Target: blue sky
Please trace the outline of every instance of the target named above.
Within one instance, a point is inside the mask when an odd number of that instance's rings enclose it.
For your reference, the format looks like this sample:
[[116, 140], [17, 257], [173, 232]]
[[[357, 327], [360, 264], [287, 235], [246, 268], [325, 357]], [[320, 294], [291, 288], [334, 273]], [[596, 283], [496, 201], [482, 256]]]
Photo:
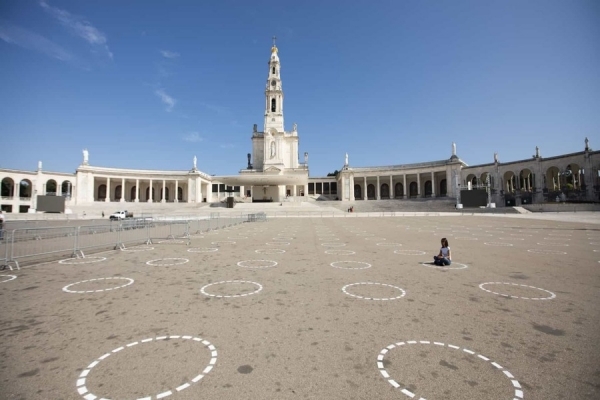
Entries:
[[298, 123], [300, 153], [309, 152], [310, 176], [322, 176], [341, 167], [347, 151], [351, 166], [390, 165], [444, 159], [451, 155], [451, 143], [456, 141], [458, 155], [470, 165], [491, 162], [496, 151], [501, 162], [529, 158], [539, 145], [542, 157], [583, 150], [586, 135], [593, 149], [600, 149], [600, 0], [406, 1], [402, 0], [304, 1], [239, 1], [4, 0], [0, 2], [0, 168], [34, 170], [41, 159], [47, 171], [74, 172], [81, 161], [83, 148], [89, 149], [91, 165], [143, 169], [189, 169], [196, 154], [199, 169], [210, 174], [235, 174], [246, 165], [246, 154], [251, 151], [252, 124], [263, 125], [264, 93], [272, 35], [276, 35], [282, 67], [286, 129]]

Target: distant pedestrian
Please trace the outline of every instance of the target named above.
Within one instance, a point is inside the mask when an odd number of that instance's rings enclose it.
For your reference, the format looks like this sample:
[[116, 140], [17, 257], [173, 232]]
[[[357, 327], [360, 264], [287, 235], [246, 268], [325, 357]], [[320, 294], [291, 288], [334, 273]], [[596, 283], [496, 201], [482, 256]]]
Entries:
[[447, 266], [451, 264], [451, 252], [448, 241], [446, 238], [442, 238], [441, 241], [441, 246], [439, 254], [436, 256], [434, 256], [434, 264], [440, 266]]
[[4, 239], [3, 238], [4, 230], [4, 220], [5, 222], [4, 212], [2, 211], [0, 211], [0, 240]]
[[103, 210], [102, 213], [102, 218], [104, 218], [105, 214]]

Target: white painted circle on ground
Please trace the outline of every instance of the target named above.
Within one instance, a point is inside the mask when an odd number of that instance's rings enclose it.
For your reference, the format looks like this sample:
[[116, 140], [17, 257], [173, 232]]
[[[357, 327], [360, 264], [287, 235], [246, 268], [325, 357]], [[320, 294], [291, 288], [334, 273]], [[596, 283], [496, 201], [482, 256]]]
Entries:
[[[259, 292], [263, 289], [262, 285], [258, 283], [250, 281], [234, 280], [228, 281], [223, 281], [211, 283], [204, 286], [200, 289], [201, 293], [207, 296], [221, 298], [229, 298], [244, 297], [255, 294]], [[255, 285], [258, 289], [252, 292], [234, 295], [218, 295], [209, 293], [204, 290], [209, 287], [214, 285], [227, 284], [242, 284], [247, 283]]]
[[[356, 261], [335, 261], [337, 262], [332, 262], [330, 265], [335, 268], [350, 270], [357, 270], [366, 269], [372, 267], [372, 265], [368, 263], [364, 262]], [[341, 266], [338, 264], [342, 264], [359, 265], [356, 267], [351, 267]]]
[[[405, 290], [399, 287], [393, 285], [380, 283], [368, 282], [360, 282], [346, 285], [342, 288], [342, 292], [350, 296], [355, 297], [360, 299], [380, 301], [385, 301], [399, 299], [405, 296], [406, 294]], [[399, 290], [401, 293], [399, 296], [386, 298], [379, 298], [367, 297], [353, 294], [347, 291], [348, 287], [357, 286], [359, 285], [377, 285], [381, 286], [388, 287]]]
[[216, 252], [220, 249], [216, 248], [190, 248], [186, 251], [193, 253], [201, 253], [212, 252]]
[[290, 245], [290, 243], [288, 242], [267, 242], [266, 245], [276, 246], [279, 245]]
[[182, 243], [186, 242], [182, 240], [168, 239], [167, 240], [163, 240], [156, 242], [160, 244], [163, 243]]
[[189, 259], [183, 258], [161, 258], [163, 259], [159, 259], [151, 260], [146, 262], [147, 265], [156, 266], [169, 266], [185, 264], [185, 263], [189, 262]]
[[565, 255], [568, 253], [567, 252], [549, 249], [529, 249], [528, 252], [539, 254], [558, 255]]
[[7, 277], [9, 278], [1, 281], [0, 282], [1, 283], [2, 283], [10, 281], [15, 279], [18, 277], [15, 275], [0, 275], [0, 277]]
[[321, 243], [321, 246], [330, 247], [342, 247], [347, 245], [344, 243]]
[[[422, 262], [421, 265], [432, 268], [443, 269], [456, 269], [454, 270], [465, 269], [469, 267], [465, 264], [459, 263], [452, 261], [451, 265], [445, 266], [439, 266], [432, 263], [426, 262]], [[456, 265], [460, 266], [458, 267], [454, 266]]]
[[139, 247], [127, 248], [120, 249], [123, 251], [135, 252], [139, 252], [152, 250], [155, 248], [153, 247], [149, 247], [137, 246]]
[[[515, 379], [513, 375], [502, 366], [486, 357], [471, 350], [453, 345], [439, 342], [423, 341], [407, 341], [405, 342], [398, 342], [390, 345], [380, 351], [377, 360], [377, 367], [384, 378], [395, 388], [400, 390], [404, 395], [410, 398], [415, 398], [417, 395], [406, 388], [401, 388], [401, 385], [392, 378], [385, 368], [384, 364], [384, 359], [390, 350], [410, 345], [418, 344], [438, 346], [458, 350], [462, 350], [461, 354], [465, 353], [489, 363], [495, 368], [503, 373], [507, 377], [510, 379], [514, 389], [514, 396], [513, 400], [522, 399], [524, 394], [520, 383]], [[419, 400], [425, 400], [424, 398], [419, 396]]]
[[423, 255], [427, 253], [425, 251], [417, 250], [394, 250], [395, 255], [396, 254], [403, 255]]
[[68, 265], [83, 264], [94, 263], [103, 261], [107, 259], [106, 257], [97, 257], [91, 256], [93, 257], [77, 258], [73, 258], [61, 260], [58, 262], [61, 264], [70, 264]]
[[215, 241], [213, 242], [210, 243], [216, 245], [223, 244], [234, 244], [237, 242], [233, 241]]
[[326, 255], [327, 254], [338, 255], [350, 255], [355, 254], [355, 251], [338, 249], [328, 249], [330, 250], [325, 250]]
[[258, 249], [254, 251], [259, 254], [281, 254], [285, 253], [285, 250], [281, 249]]
[[[268, 260], [243, 260], [245, 261], [240, 261], [236, 264], [240, 267], [246, 268], [257, 269], [268, 268], [276, 266], [278, 264], [276, 261]], [[251, 265], [253, 264], [259, 264], [257, 265]]]
[[[88, 376], [92, 369], [97, 366], [100, 362], [121, 351], [141, 344], [156, 341], [177, 339], [190, 340], [201, 343], [211, 352], [211, 358], [208, 364], [201, 373], [193, 378], [188, 382], [182, 384], [176, 387], [175, 391], [179, 392], [189, 387], [193, 384], [199, 381], [212, 370], [217, 360], [217, 350], [211, 343], [199, 337], [172, 335], [145, 339], [127, 344], [127, 345], [119, 347], [103, 355], [95, 360], [82, 371], [76, 383], [77, 391], [84, 399], [89, 400], [97, 399], [98, 396], [89, 392], [85, 385]], [[154, 398], [161, 399], [172, 395], [174, 391], [168, 390], [154, 395], [149, 395], [138, 400]]]
[[[544, 289], [532, 286], [522, 284], [499, 282], [487, 282], [479, 285], [480, 288], [485, 291], [491, 293], [505, 297], [530, 300], [547, 300], [555, 298], [556, 296], [554, 293]], [[492, 291], [483, 287], [486, 285], [506, 285], [515, 286], [534, 289], [542, 291], [550, 294], [550, 297], [538, 298], [517, 296], [500, 293]]]
[[485, 242], [484, 244], [486, 245], [500, 247], [509, 247], [514, 245], [510, 243], [500, 242]]
[[396, 247], [402, 246], [402, 244], [398, 243], [378, 243], [375, 245], [379, 246]]
[[538, 245], [547, 246], [559, 246], [568, 247], [569, 245], [570, 244], [560, 243], [537, 243]]
[[[120, 277], [110, 277], [106, 278], [98, 278], [86, 280], [81, 281], [70, 284], [62, 288], [62, 290], [69, 293], [91, 293], [108, 291], [115, 290], [128, 286], [133, 284], [134, 280], [130, 278]], [[69, 287], [75, 285], [89, 282], [109, 280], [114, 280], [127, 280], [128, 282], [122, 285], [110, 288], [94, 290], [78, 291], [70, 290]]]

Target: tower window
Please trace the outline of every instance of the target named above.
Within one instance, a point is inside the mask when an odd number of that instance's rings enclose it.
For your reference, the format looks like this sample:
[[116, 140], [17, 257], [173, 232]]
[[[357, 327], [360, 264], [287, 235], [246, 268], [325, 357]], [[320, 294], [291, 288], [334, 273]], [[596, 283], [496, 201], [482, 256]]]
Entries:
[[275, 67], [273, 67], [272, 70], [272, 74], [275, 74]]
[[276, 99], [273, 98], [271, 101], [271, 112], [275, 112], [276, 110]]

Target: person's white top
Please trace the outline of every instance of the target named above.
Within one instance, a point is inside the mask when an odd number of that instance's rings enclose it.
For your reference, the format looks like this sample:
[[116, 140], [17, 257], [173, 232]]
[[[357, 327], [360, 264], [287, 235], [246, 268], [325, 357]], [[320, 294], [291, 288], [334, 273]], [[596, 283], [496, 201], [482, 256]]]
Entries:
[[448, 257], [450, 252], [450, 247], [442, 247], [440, 250], [441, 253], [443, 257]]

